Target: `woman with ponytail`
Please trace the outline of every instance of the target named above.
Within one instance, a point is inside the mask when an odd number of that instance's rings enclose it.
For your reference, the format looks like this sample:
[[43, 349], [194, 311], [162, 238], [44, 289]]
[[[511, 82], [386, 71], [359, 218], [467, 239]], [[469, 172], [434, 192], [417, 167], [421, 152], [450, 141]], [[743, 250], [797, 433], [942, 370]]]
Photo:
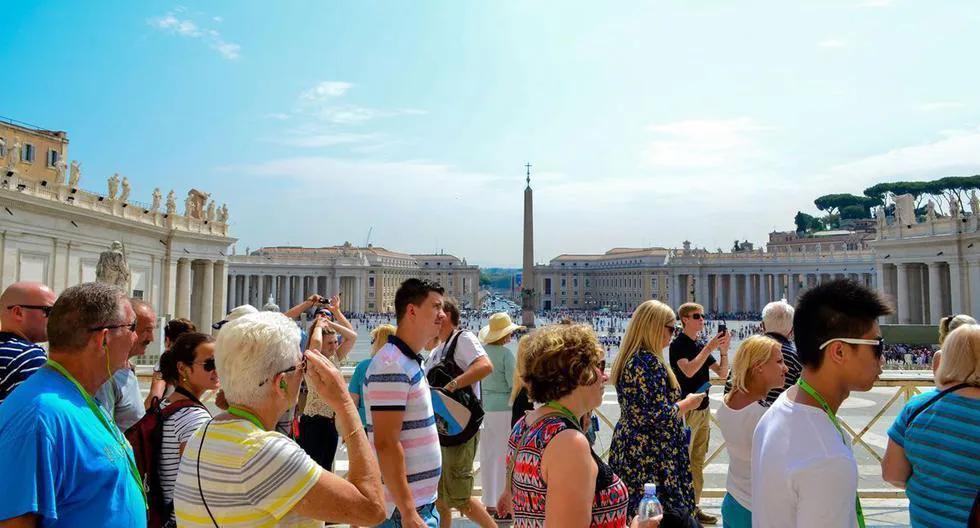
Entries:
[[657, 485], [657, 495], [666, 511], [661, 526], [696, 527], [694, 495], [687, 438], [682, 418], [685, 413], [699, 406], [706, 392], [693, 393], [682, 400], [678, 381], [664, 359], [663, 350], [668, 346], [673, 335], [676, 319], [672, 309], [659, 301], [648, 300], [636, 308], [628, 325], [618, 354], [612, 366], [610, 380], [615, 385], [621, 409], [621, 416], [615, 428], [610, 449], [610, 465], [629, 487], [629, 517], [636, 515], [639, 503], [644, 494], [644, 484], [650, 483]]
[[[200, 400], [205, 391], [217, 389], [219, 384], [214, 357], [214, 340], [210, 335], [193, 332], [181, 335], [171, 346], [169, 353], [162, 356], [160, 367], [162, 379], [175, 388], [174, 392], [161, 402], [161, 410], [172, 404], [185, 405], [163, 420], [158, 469], [161, 489], [166, 504], [172, 504], [174, 487], [180, 461], [186, 443], [197, 430], [212, 417]], [[166, 526], [177, 526], [171, 508], [170, 521]]]

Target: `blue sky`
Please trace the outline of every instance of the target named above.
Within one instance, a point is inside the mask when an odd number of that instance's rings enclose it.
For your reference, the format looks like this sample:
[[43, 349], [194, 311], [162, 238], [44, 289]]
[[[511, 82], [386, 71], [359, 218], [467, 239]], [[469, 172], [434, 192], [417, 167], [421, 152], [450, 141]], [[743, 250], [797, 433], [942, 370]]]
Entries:
[[685, 2], [221, 2], [6, 2], [0, 28], [0, 60], [6, 76], [0, 94], [0, 115], [70, 133], [70, 157], [83, 163], [82, 187], [101, 191], [113, 171], [131, 178], [134, 199], [148, 201], [154, 186], [183, 196], [193, 186], [228, 204], [239, 251], [271, 244], [317, 245], [364, 242], [372, 227], [371, 243], [406, 252], [450, 251], [480, 265], [520, 265], [523, 163], [532, 162], [535, 194], [536, 260], [543, 262], [562, 252], [597, 252], [618, 246], [679, 246], [684, 239], [708, 248], [729, 247], [735, 238], [764, 242], [772, 229], [790, 229], [796, 210], [814, 212], [813, 197], [832, 192], [855, 192], [880, 181], [980, 173], [980, 70], [976, 66], [980, 10], [975, 2], [913, 2], [909, 0]]

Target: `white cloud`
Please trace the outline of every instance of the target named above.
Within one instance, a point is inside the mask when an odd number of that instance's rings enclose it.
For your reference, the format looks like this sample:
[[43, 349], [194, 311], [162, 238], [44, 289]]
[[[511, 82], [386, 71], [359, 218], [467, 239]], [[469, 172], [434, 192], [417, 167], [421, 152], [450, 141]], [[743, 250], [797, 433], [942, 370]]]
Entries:
[[980, 173], [980, 126], [972, 129], [944, 131], [941, 138], [921, 144], [902, 147], [834, 167], [831, 172], [835, 180], [857, 181], [867, 183], [904, 180], [931, 179], [939, 177], [969, 175]]
[[828, 38], [817, 43], [819, 47], [831, 49], [842, 48], [846, 47], [848, 44], [845, 40], [838, 38]]
[[935, 111], [946, 110], [961, 109], [966, 107], [965, 103], [958, 101], [932, 101], [920, 105], [920, 109], [926, 111]]
[[658, 136], [647, 144], [642, 155], [646, 164], [652, 168], [705, 168], [728, 167], [767, 157], [767, 153], [757, 141], [758, 134], [773, 129], [750, 118], [743, 117], [726, 120], [687, 120], [648, 126], [648, 130], [654, 133]]
[[[189, 18], [180, 18], [176, 15], [186, 12], [185, 8], [179, 6], [172, 11], [161, 17], [149, 20], [151, 26], [163, 31], [180, 36], [200, 40], [216, 51], [223, 57], [230, 60], [235, 60], [241, 57], [241, 48], [239, 44], [227, 41], [223, 38], [220, 32], [214, 29], [200, 27], [200, 25]], [[220, 17], [213, 17], [213, 21], [220, 22]]]
[[288, 120], [292, 117], [287, 113], [278, 112], [272, 112], [274, 113], [269, 113], [264, 116], [268, 119], [282, 121]]
[[379, 139], [379, 136], [375, 134], [358, 134], [343, 132], [300, 133], [293, 131], [271, 140], [272, 142], [284, 145], [306, 148], [312, 148], [364, 143]]
[[893, 0], [865, 0], [858, 5], [861, 7], [878, 8], [882, 8], [889, 7], [893, 5]]
[[352, 83], [341, 81], [322, 81], [314, 87], [305, 91], [300, 95], [300, 99], [304, 101], [321, 101], [333, 98], [342, 97], [353, 87]]

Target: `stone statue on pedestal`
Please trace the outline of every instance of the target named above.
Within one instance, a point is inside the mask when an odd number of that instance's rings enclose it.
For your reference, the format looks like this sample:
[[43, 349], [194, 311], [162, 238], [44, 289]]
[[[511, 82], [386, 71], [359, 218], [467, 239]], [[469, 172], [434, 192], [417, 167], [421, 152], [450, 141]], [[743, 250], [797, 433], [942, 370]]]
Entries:
[[196, 189], [191, 189], [185, 201], [185, 216], [200, 220], [205, 220], [205, 205], [210, 195]]
[[977, 196], [975, 190], [970, 192], [970, 203], [971, 213], [976, 217], [980, 212], [980, 200]]
[[927, 204], [926, 213], [927, 221], [932, 222], [936, 220], [935, 205], [934, 201], [930, 199]]
[[879, 232], [883, 230], [886, 226], [885, 210], [884, 206], [879, 206], [875, 208], [874, 214], [877, 224], [877, 228]]
[[213, 222], [215, 219], [215, 204], [212, 199], [207, 206], [206, 218], [209, 222]]
[[130, 271], [125, 257], [123, 244], [118, 241], [113, 241], [109, 249], [101, 253], [96, 268], [96, 281], [113, 285], [121, 288], [128, 293], [128, 286], [130, 278]]
[[176, 202], [175, 193], [172, 189], [168, 194], [166, 204], [166, 215], [172, 215], [176, 214]]
[[152, 202], [151, 211], [156, 213], [159, 209], [160, 205], [162, 196], [159, 188], [155, 188], [152, 194]]
[[108, 179], [108, 198], [111, 200], [115, 200], [117, 195], [120, 179], [118, 173], [116, 173]]
[[55, 164], [55, 166], [57, 173], [57, 183], [62, 186], [65, 182], [65, 176], [67, 167], [65, 162], [63, 159], [59, 159]]
[[226, 204], [222, 204], [222, 206], [219, 210], [217, 220], [222, 223], [227, 223], [228, 219], [228, 209]]
[[960, 217], [960, 212], [961, 212], [959, 200], [954, 196], [950, 198], [950, 215], [954, 220], [958, 220]]
[[71, 163], [69, 177], [69, 187], [73, 189], [77, 188], [80, 179], [81, 173], [81, 166], [77, 161], [73, 160]]
[[123, 177], [122, 182], [122, 192], [120, 196], [120, 202], [126, 203], [130, 195], [131, 189], [129, 182], [127, 177]]
[[12, 170], [16, 165], [19, 161], [20, 157], [21, 144], [19, 140], [14, 142], [13, 146], [8, 149], [8, 168]]
[[894, 197], [895, 207], [895, 216], [899, 224], [904, 225], [911, 225], [916, 223], [914, 207], [914, 197], [910, 194], [902, 194]]

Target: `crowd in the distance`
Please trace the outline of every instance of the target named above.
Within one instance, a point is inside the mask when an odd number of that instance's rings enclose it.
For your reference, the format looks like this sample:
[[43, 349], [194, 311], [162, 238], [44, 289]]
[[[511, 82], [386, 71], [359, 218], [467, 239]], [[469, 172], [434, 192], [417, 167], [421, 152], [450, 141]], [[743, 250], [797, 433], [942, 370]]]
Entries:
[[[477, 333], [465, 330], [460, 309], [437, 283], [408, 278], [395, 293], [395, 326], [380, 321], [371, 332], [372, 355], [358, 364], [348, 384], [337, 367], [358, 339], [354, 324], [341, 312], [339, 299], [315, 296], [283, 313], [238, 306], [205, 334], [185, 320], [168, 321], [158, 378], [144, 401], [131, 362], [154, 340], [156, 316], [151, 306], [103, 283], [85, 283], [56, 295], [41, 283], [15, 283], [0, 294], [0, 471], [7, 483], [0, 505], [0, 526], [322, 526], [325, 521], [363, 526], [449, 527], [454, 509], [484, 528], [506, 519], [518, 527], [697, 527], [719, 521], [699, 508], [711, 417], [707, 395], [712, 375], [728, 381], [717, 417], [730, 457], [722, 514], [725, 527], [864, 526], [852, 440], [836, 414], [851, 392], [870, 390], [882, 369], [885, 348], [876, 319], [891, 312], [878, 294], [851, 280], [831, 281], [804, 292], [794, 308], [782, 300], [768, 304], [761, 314], [763, 334], [746, 338], [729, 361], [731, 332], [712, 328], [705, 339], [707, 316], [700, 304], [685, 303], [676, 310], [654, 299], [642, 303], [628, 319], [617, 356], [607, 370], [605, 351], [591, 324], [566, 320], [534, 329], [519, 339], [516, 353], [507, 345], [524, 331], [507, 313], [495, 313]], [[937, 388], [910, 400], [889, 430], [881, 476], [907, 491], [914, 526], [967, 526], [980, 485], [980, 327], [968, 316], [944, 318], [934, 366]], [[602, 403], [606, 382], [616, 387], [621, 415], [615, 427], [608, 463], [596, 454], [593, 413]], [[343, 477], [332, 469], [339, 443], [346, 445], [348, 468]], [[483, 498], [474, 496], [474, 461], [480, 458]], [[208, 391], [217, 391], [217, 412], [201, 402]], [[310, 325], [299, 330], [295, 320], [304, 312], [313, 316]]]

